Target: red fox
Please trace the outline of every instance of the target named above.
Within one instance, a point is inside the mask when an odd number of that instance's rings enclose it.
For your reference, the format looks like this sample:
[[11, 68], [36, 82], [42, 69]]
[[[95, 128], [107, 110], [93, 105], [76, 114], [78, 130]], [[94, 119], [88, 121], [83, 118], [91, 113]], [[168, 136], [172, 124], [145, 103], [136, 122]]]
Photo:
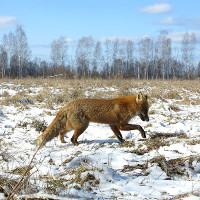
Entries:
[[99, 123], [108, 124], [113, 132], [120, 142], [124, 142], [124, 140], [120, 131], [120, 130], [125, 131], [136, 130], [140, 131], [143, 138], [147, 138], [145, 132], [140, 125], [128, 124], [129, 121], [135, 116], [139, 116], [142, 121], [149, 121], [148, 111], [149, 109], [148, 98], [141, 93], [137, 95], [128, 96], [112, 99], [78, 99], [73, 101], [69, 103], [59, 111], [57, 115], [52, 122], [43, 133], [37, 138], [36, 143], [41, 147], [49, 141], [55, 137], [59, 135], [61, 143], [65, 143], [64, 136], [69, 130], [75, 130], [71, 141], [74, 145], [78, 145], [77, 139], [87, 128], [90, 122], [94, 122]]

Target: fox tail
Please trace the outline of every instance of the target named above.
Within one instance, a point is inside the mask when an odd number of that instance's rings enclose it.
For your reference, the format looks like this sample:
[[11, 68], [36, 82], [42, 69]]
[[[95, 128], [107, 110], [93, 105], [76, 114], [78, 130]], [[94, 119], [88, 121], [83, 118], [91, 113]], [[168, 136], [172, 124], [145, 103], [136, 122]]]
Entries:
[[51, 140], [55, 137], [58, 136], [61, 131], [65, 128], [67, 120], [67, 116], [65, 112], [61, 111], [63, 112], [59, 112], [52, 122], [47, 128], [36, 140], [36, 146], [37, 144], [40, 148], [44, 146], [47, 142]]

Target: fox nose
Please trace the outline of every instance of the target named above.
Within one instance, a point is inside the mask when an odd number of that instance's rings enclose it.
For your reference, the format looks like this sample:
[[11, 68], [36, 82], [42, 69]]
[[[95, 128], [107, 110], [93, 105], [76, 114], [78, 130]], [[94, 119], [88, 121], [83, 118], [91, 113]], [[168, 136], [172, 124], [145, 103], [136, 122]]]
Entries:
[[147, 116], [145, 119], [145, 121], [149, 122], [147, 121], [149, 121], [149, 117]]

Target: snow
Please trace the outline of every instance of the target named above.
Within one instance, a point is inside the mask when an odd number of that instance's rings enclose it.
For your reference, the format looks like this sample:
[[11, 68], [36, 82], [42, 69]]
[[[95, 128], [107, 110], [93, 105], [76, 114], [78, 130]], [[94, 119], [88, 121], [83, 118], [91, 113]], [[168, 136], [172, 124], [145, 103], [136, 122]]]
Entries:
[[[31, 171], [32, 175], [29, 179], [29, 186], [32, 190], [25, 189], [16, 196], [21, 197], [64, 199], [123, 199], [127, 200], [158, 199], [169, 199], [181, 195], [185, 195], [184, 199], [199, 199], [200, 193], [200, 161], [199, 157], [200, 151], [200, 105], [184, 105], [178, 104], [180, 110], [176, 112], [170, 109], [170, 105], [175, 104], [177, 100], [169, 100], [164, 102], [160, 100], [152, 102], [151, 108], [154, 112], [150, 116], [150, 122], [143, 122], [136, 116], [130, 123], [140, 124], [145, 130], [147, 134], [147, 140], [142, 139], [141, 135], [136, 131], [122, 132], [124, 139], [132, 144], [123, 146], [114, 136], [108, 125], [91, 123], [87, 130], [79, 138], [80, 146], [73, 146], [70, 140], [74, 132], [69, 132], [65, 137], [66, 143], [61, 144], [59, 138], [55, 138], [49, 142], [41, 149], [38, 152], [34, 158]], [[48, 114], [48, 110], [38, 103], [30, 104], [27, 103], [26, 110], [11, 104], [10, 106], [0, 105], [0, 177], [8, 177], [19, 180], [20, 175], [13, 172], [17, 169], [28, 165], [37, 148], [34, 142], [41, 132], [36, 131], [32, 124], [32, 120], [45, 120], [49, 125], [55, 116], [56, 111], [52, 116]], [[178, 165], [179, 168], [184, 170], [184, 174], [180, 175], [175, 173], [169, 177], [159, 164], [150, 160], [159, 156], [164, 156], [167, 161], [191, 156], [197, 158], [191, 161], [185, 160], [184, 165]], [[154, 135], [159, 133], [164, 135], [173, 134], [173, 137], [164, 138], [166, 144], [154, 149], [149, 149], [146, 142]], [[4, 82], [0, 84], [0, 95], [6, 91], [9, 95], [15, 95], [18, 91], [13, 89], [13, 84]], [[118, 88], [110, 88], [97, 88], [84, 92], [88, 96], [93, 95], [95, 91], [116, 91]], [[42, 87], [37, 87], [32, 84], [30, 96], [42, 91]], [[0, 199], [5, 199], [4, 193], [0, 193]], [[22, 86], [20, 84], [15, 86], [15, 88], [19, 87], [21, 91]], [[20, 126], [18, 125], [27, 122], [27, 126]], [[141, 150], [142, 154], [136, 153], [137, 149]], [[52, 88], [56, 95], [57, 90]]]

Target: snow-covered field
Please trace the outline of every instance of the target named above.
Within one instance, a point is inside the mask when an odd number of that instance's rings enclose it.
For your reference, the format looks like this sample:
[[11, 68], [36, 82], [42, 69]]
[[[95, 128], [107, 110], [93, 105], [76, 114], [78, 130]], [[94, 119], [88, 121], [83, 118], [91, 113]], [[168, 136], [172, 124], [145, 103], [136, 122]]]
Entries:
[[[73, 146], [70, 140], [73, 132], [69, 132], [65, 137], [67, 143], [61, 144], [58, 138], [55, 138], [38, 151], [25, 178], [25, 180], [16, 193], [15, 198], [27, 199], [45, 198], [54, 199], [123, 199], [127, 200], [160, 199], [200, 199], [200, 110], [199, 99], [200, 92], [194, 92], [184, 88], [180, 88], [179, 94], [180, 98], [163, 99], [162, 96], [168, 89], [162, 91], [159, 98], [151, 97], [152, 91], [155, 91], [157, 86], [149, 86], [145, 90], [139, 89], [131, 89], [135, 93], [142, 91], [147, 93], [150, 97], [151, 108], [149, 114], [150, 118], [150, 122], [142, 122], [137, 116], [129, 123], [139, 124], [143, 127], [147, 134], [147, 139], [143, 139], [138, 131], [121, 132], [126, 142], [122, 144], [114, 137], [112, 132], [107, 125], [91, 123], [87, 130], [79, 138], [80, 146]], [[41, 101], [31, 101], [26, 97], [37, 95], [44, 89], [43, 86], [31, 85], [27, 89], [20, 84], [0, 81], [0, 98], [1, 102], [0, 109], [0, 199], [6, 199], [5, 196], [9, 194], [25, 172], [37, 148], [33, 142], [42, 132], [37, 131], [36, 125], [44, 128], [45, 124], [50, 124], [57, 112], [63, 105], [53, 104], [53, 109], [47, 107], [49, 96]], [[99, 90], [104, 91], [104, 88], [95, 86], [95, 88], [85, 88], [85, 96], [89, 96]], [[25, 91], [24, 96], [19, 96], [17, 100], [5, 103], [22, 91]], [[104, 92], [111, 93], [119, 89], [116, 87], [106, 87]], [[62, 90], [51, 88], [51, 93], [57, 96], [59, 92], [63, 95], [65, 95]], [[186, 92], [188, 95], [187, 103], [183, 104]]]

